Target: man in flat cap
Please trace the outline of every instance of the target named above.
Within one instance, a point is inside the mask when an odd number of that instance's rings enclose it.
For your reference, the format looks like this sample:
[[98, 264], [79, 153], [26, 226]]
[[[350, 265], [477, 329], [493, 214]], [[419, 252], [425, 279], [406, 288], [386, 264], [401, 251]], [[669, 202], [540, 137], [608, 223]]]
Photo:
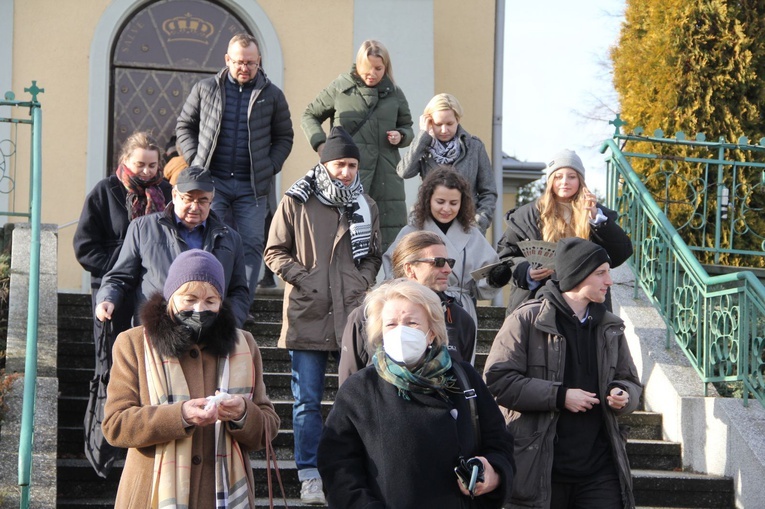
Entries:
[[165, 211], [144, 216], [133, 220], [130, 224], [116, 264], [104, 277], [97, 295], [96, 317], [102, 321], [107, 320], [129, 292], [135, 292], [136, 311], [133, 322], [138, 324], [137, 313], [140, 306], [149, 296], [162, 291], [168, 270], [174, 259], [182, 252], [193, 248], [202, 249], [213, 254], [223, 264], [225, 276], [225, 299], [231, 304], [237, 323], [237, 327], [241, 327], [247, 318], [251, 301], [246, 276], [242, 243], [238, 233], [223, 223], [210, 209], [215, 192], [214, 181], [209, 171], [201, 167], [193, 166], [182, 171], [172, 191], [172, 203], [167, 205]]

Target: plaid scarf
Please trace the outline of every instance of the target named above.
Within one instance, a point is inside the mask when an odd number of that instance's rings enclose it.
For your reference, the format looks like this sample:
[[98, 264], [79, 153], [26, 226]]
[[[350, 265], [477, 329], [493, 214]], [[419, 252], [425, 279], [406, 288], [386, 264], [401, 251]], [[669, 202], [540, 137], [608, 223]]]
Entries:
[[458, 390], [455, 378], [446, 374], [452, 364], [451, 358], [446, 347], [430, 348], [427, 352], [424, 361], [411, 371], [404, 365], [395, 362], [385, 353], [381, 344], [377, 349], [372, 360], [379, 376], [384, 380], [397, 387], [399, 396], [407, 400], [410, 399], [410, 392], [425, 394], [437, 393], [444, 401], [450, 401], [446, 392]]
[[445, 143], [433, 137], [428, 149], [438, 164], [451, 165], [457, 160], [461, 152], [461, 145], [456, 136], [453, 139]]
[[366, 199], [363, 195], [363, 188], [358, 173], [352, 184], [347, 187], [338, 181], [332, 180], [325, 166], [320, 163], [308, 172], [306, 176], [296, 182], [287, 190], [285, 194], [297, 200], [301, 203], [305, 203], [311, 195], [316, 195], [317, 199], [325, 205], [336, 208], [340, 214], [344, 213], [348, 221], [351, 238], [351, 246], [353, 258], [357, 262], [370, 253], [372, 234], [372, 221], [370, 208]]
[[130, 220], [156, 212], [164, 211], [166, 205], [164, 196], [159, 186], [163, 179], [163, 174], [160, 169], [157, 173], [151, 180], [145, 181], [136, 176], [130, 169], [121, 163], [116, 171], [116, 175], [127, 190], [126, 203], [128, 214]]
[[[189, 505], [192, 435], [178, 440], [156, 445], [152, 490], [152, 509], [161, 508], [166, 509], [185, 508]], [[216, 508], [244, 509], [249, 507], [249, 493], [255, 489], [248, 485], [248, 478], [241, 448], [231, 436], [226, 425], [218, 420], [215, 425], [216, 449], [215, 466]], [[190, 399], [187, 383], [178, 358], [163, 358], [153, 347], [144, 332], [145, 361], [151, 405], [169, 404]], [[246, 399], [252, 399], [255, 382], [255, 372], [249, 347], [241, 331], [237, 331], [236, 346], [229, 356], [220, 356], [218, 362], [218, 390], [241, 396]]]

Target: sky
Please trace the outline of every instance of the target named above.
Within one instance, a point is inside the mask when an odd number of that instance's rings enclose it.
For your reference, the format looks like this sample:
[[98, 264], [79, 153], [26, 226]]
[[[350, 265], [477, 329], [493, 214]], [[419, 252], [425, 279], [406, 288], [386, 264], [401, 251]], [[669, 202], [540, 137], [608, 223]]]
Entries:
[[[616, 95], [611, 82], [609, 48], [617, 43], [626, 0], [550, 0], [530, 2], [526, 0], [506, 0], [502, 151], [522, 161], [547, 163], [557, 151], [566, 148], [576, 151], [584, 162], [587, 185], [601, 195], [605, 194], [605, 161], [599, 150], [602, 141], [613, 134], [615, 128], [606, 122], [614, 117], [612, 112], [607, 113], [598, 105], [605, 104], [613, 111], [618, 111]], [[596, 115], [600, 120], [589, 120]]]

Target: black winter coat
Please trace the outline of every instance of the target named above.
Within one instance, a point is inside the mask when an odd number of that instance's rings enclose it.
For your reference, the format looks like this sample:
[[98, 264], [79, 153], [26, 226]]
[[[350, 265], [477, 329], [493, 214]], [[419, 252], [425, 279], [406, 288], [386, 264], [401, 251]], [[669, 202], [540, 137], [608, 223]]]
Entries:
[[[98, 182], [86, 197], [74, 237], [73, 244], [76, 257], [81, 266], [91, 274], [91, 287], [97, 290], [100, 286], [102, 278], [115, 264], [126, 235], [130, 220], [126, 202], [127, 190], [117, 176], [113, 175]], [[166, 204], [170, 204], [172, 187], [169, 183], [163, 180], [159, 186], [163, 193]]]
[[[512, 272], [510, 297], [507, 309], [507, 316], [522, 303], [535, 297], [536, 293], [544, 284], [534, 290], [530, 290], [526, 278], [529, 264], [518, 246], [518, 242], [528, 240], [542, 240], [542, 235], [539, 227], [540, 213], [536, 201], [525, 205], [509, 213], [506, 221], [508, 226], [498, 244], [497, 251], [501, 261], [512, 263]], [[598, 203], [597, 206], [607, 218], [605, 222], [592, 227], [589, 240], [603, 247], [611, 259], [611, 268], [617, 267], [626, 261], [633, 253], [633, 247], [630, 239], [617, 223], [618, 213]], [[607, 307], [611, 311], [609, 291]]]
[[[450, 393], [450, 404], [436, 396], [412, 393], [410, 401], [398, 395], [398, 388], [379, 377], [374, 366], [366, 367], [347, 380], [340, 388], [322, 434], [318, 450], [318, 465], [330, 507], [349, 509], [357, 508], [374, 509], [392, 508], [405, 509], [437, 508], [441, 509], [500, 508], [511, 493], [514, 473], [513, 438], [507, 431], [500, 411], [480, 376], [468, 363], [461, 362], [477, 395], [476, 401], [481, 431], [481, 447], [475, 451], [471, 416], [468, 403], [461, 392]], [[485, 456], [502, 480], [498, 488], [487, 494], [471, 499], [460, 492], [454, 469], [460, 456], [470, 457], [478, 455]]]
[[[174, 209], [171, 202], [164, 212], [152, 214], [138, 218], [130, 223], [123, 248], [114, 266], [104, 277], [97, 295], [97, 303], [108, 301], [114, 303], [116, 309], [120, 306], [126, 293], [135, 292], [136, 310], [154, 293], [162, 293], [169, 267], [178, 255], [189, 248], [178, 231]], [[220, 221], [211, 210], [205, 226], [202, 249], [213, 254], [222, 264], [225, 277], [225, 299], [232, 307], [237, 327], [241, 327], [247, 317], [251, 303], [245, 270], [242, 242], [238, 233]], [[137, 324], [140, 318], [137, 314], [133, 316]]]
[[[249, 100], [249, 154], [252, 167], [251, 182], [255, 196], [266, 196], [270, 193], [273, 176], [279, 173], [292, 148], [294, 134], [288, 104], [282, 91], [270, 82], [260, 68], [255, 78], [256, 86]], [[176, 133], [182, 154], [190, 165], [201, 166], [208, 168], [218, 140], [225, 101], [223, 80], [228, 79], [228, 68], [224, 68], [215, 76], [200, 81], [192, 89], [177, 120]]]

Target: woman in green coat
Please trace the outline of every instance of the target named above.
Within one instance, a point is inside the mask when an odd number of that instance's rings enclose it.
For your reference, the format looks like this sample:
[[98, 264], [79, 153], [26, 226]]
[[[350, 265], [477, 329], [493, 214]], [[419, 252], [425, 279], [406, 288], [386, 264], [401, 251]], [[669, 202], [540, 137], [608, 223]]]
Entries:
[[301, 126], [313, 149], [321, 155], [326, 136], [321, 124], [329, 117], [331, 126], [341, 125], [350, 133], [361, 152], [359, 171], [364, 191], [372, 197], [379, 207], [383, 252], [391, 244], [400, 230], [407, 222], [404, 182], [395, 171], [400, 158], [398, 149], [408, 146], [413, 139], [412, 119], [407, 101], [402, 91], [393, 81], [390, 57], [386, 48], [379, 41], [368, 40], [362, 43], [350, 72], [341, 74], [310, 103], [303, 114]]

